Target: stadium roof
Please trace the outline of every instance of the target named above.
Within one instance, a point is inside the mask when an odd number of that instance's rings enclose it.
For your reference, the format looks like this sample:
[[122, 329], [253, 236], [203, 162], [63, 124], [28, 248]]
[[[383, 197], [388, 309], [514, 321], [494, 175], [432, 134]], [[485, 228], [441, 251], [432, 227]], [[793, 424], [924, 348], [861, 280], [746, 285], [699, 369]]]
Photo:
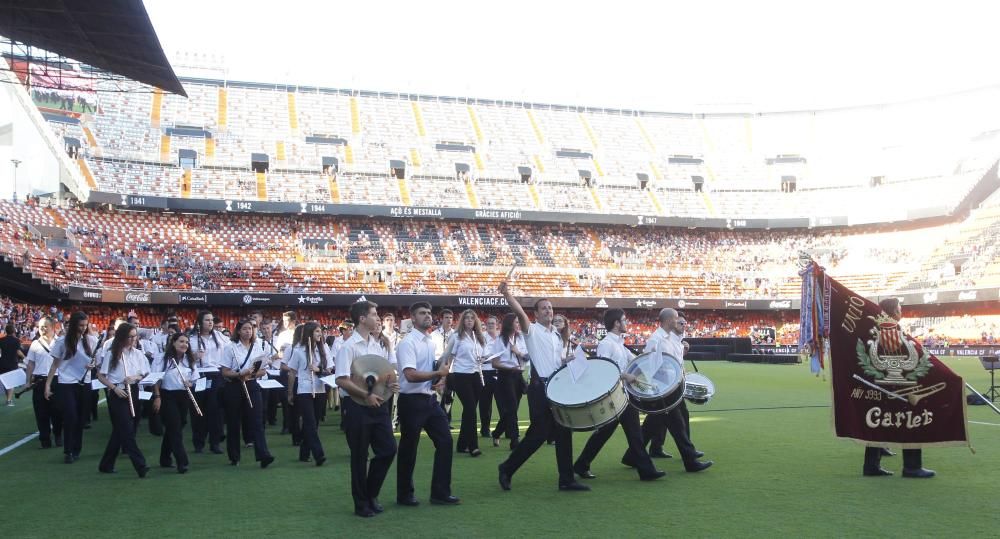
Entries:
[[141, 0], [105, 0], [98, 2], [91, 0], [0, 0], [0, 34], [17, 41], [74, 59], [89, 65], [186, 97], [186, 93], [169, 63], [157, 37], [151, 21]]

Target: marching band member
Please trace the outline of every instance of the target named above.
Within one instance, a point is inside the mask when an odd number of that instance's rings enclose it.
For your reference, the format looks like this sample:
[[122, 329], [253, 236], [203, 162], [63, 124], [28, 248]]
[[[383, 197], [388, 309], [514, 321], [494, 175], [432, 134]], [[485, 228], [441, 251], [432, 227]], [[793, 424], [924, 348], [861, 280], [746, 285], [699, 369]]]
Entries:
[[[929, 478], [935, 476], [935, 471], [923, 468], [922, 463], [922, 449], [903, 449], [903, 465], [902, 476], [909, 478]], [[892, 472], [881, 467], [881, 457], [893, 455], [887, 448], [877, 447], [866, 447], [863, 469], [863, 476], [885, 476], [892, 475]], [[882, 300], [879, 304], [881, 310], [898, 322], [902, 317], [902, 307], [898, 298], [890, 297]]]
[[[282, 326], [281, 330], [274, 339], [273, 344], [277, 349], [280, 355], [277, 367], [281, 372], [277, 380], [290, 391], [294, 389], [288, 382], [288, 372], [285, 366], [290, 355], [290, 349], [294, 341], [296, 328], [298, 324], [297, 315], [293, 310], [282, 313]], [[281, 403], [282, 413], [282, 427], [281, 434], [292, 433], [293, 443], [299, 440], [299, 433], [297, 416], [294, 410], [294, 404], [288, 401], [285, 392], [278, 392], [275, 398], [269, 399], [268, 414], [268, 424], [275, 424], [277, 417], [277, 405]]]
[[[657, 439], [662, 440], [662, 429], [665, 427], [675, 441], [684, 463], [685, 470], [689, 472], [699, 472], [713, 465], [713, 461], [698, 461], [704, 454], [697, 450], [691, 440], [688, 431], [688, 411], [683, 398], [679, 404], [665, 414], [648, 414], [643, 425], [643, 440], [650, 443], [649, 456], [657, 457], [657, 448], [662, 454], [662, 446], [656, 447]], [[682, 370], [685, 346], [682, 340], [686, 322], [675, 309], [665, 308], [659, 312], [659, 327], [648, 339], [644, 352], [660, 351], [670, 355], [680, 362]], [[633, 467], [638, 463], [633, 460], [633, 455], [630, 449], [622, 458], [622, 464]]]
[[[56, 340], [51, 349], [53, 360], [48, 372], [45, 384], [45, 399], [50, 400], [54, 393], [63, 424], [63, 439], [64, 461], [69, 464], [78, 460], [82, 445], [82, 435], [84, 415], [90, 413], [85, 407], [90, 390], [89, 370], [96, 364], [94, 359], [99, 344], [96, 335], [88, 334], [89, 323], [87, 315], [82, 312], [75, 312], [71, 316], [66, 329], [66, 335]], [[54, 389], [52, 383], [58, 373], [58, 379]]]
[[519, 428], [517, 414], [520, 402], [525, 390], [523, 368], [526, 346], [519, 325], [516, 314], [510, 312], [504, 316], [500, 333], [486, 353], [489, 357], [499, 354], [491, 362], [497, 373], [496, 399], [500, 417], [497, 426], [492, 432], [493, 446], [499, 447], [501, 433], [510, 440], [510, 449], [513, 450], [519, 444]]
[[227, 452], [231, 465], [238, 465], [241, 456], [240, 437], [241, 426], [249, 427], [249, 436], [253, 441], [255, 457], [261, 468], [267, 468], [275, 459], [269, 452], [264, 431], [261, 392], [257, 380], [266, 376], [266, 369], [263, 365], [270, 355], [256, 336], [256, 332], [251, 320], [240, 320], [234, 329], [231, 343], [224, 354], [220, 368], [222, 376], [228, 381], [223, 391], [225, 403]]
[[[618, 419], [594, 431], [574, 465], [574, 471], [583, 478], [590, 479], [597, 477], [590, 470], [590, 465], [601, 449], [614, 433], [620, 423], [628, 441], [630, 457], [638, 472], [641, 480], [654, 480], [662, 477], [667, 473], [656, 469], [643, 443], [638, 411], [634, 406], [627, 406]], [[624, 384], [636, 382], [636, 376], [624, 372], [625, 367], [635, 356], [625, 346], [623, 339], [627, 324], [624, 311], [620, 309], [608, 309], [604, 315], [604, 324], [608, 332], [598, 345], [597, 356], [613, 360], [622, 371], [621, 378]]]
[[195, 399], [193, 389], [196, 382], [200, 377], [197, 371], [197, 360], [190, 344], [190, 336], [178, 332], [169, 336], [165, 344], [166, 349], [162, 356], [153, 363], [152, 372], [163, 372], [164, 376], [154, 387], [154, 409], [161, 417], [165, 430], [161, 444], [160, 459], [160, 467], [172, 467], [171, 455], [179, 473], [184, 475], [188, 471], [189, 461], [183, 442], [183, 428], [189, 408], [194, 418], [201, 409], [191, 406]]
[[551, 301], [545, 298], [539, 299], [535, 305], [536, 322], [531, 324], [527, 314], [511, 292], [506, 280], [498, 285], [498, 290], [508, 302], [525, 331], [525, 342], [532, 366], [532, 379], [527, 390], [531, 423], [524, 438], [513, 450], [507, 460], [498, 466], [500, 487], [504, 490], [510, 490], [512, 476], [546, 440], [551, 432], [555, 433], [556, 445], [555, 449], [559, 479], [559, 491], [585, 491], [591, 488], [576, 481], [572, 466], [572, 432], [567, 428], [557, 424], [551, 411], [545, 391], [545, 382], [563, 362], [563, 341], [552, 325], [553, 312]]
[[448, 363], [442, 360], [438, 369], [434, 370], [435, 350], [433, 340], [428, 334], [433, 322], [431, 305], [426, 302], [416, 302], [409, 310], [413, 328], [402, 340], [397, 351], [398, 370], [401, 375], [398, 411], [400, 426], [400, 436], [397, 467], [397, 504], [407, 506], [415, 506], [420, 504], [414, 495], [413, 474], [415, 468], [417, 448], [422, 430], [426, 431], [435, 448], [430, 500], [432, 504], [445, 505], [456, 505], [461, 501], [451, 494], [452, 440], [448, 419], [437, 400], [435, 389], [442, 389], [448, 374]]
[[[482, 363], [481, 369], [483, 384], [479, 400], [480, 435], [485, 438], [491, 437], [490, 427], [492, 420], [493, 405], [497, 382], [497, 371], [493, 366], [492, 362]], [[499, 335], [499, 322], [496, 316], [491, 315], [486, 318], [485, 325], [485, 335], [484, 356], [490, 356], [485, 351], [490, 350]]]
[[45, 316], [37, 322], [38, 338], [30, 345], [27, 356], [26, 371], [30, 383], [32, 387], [32, 403], [41, 445], [44, 449], [52, 447], [53, 435], [57, 447], [62, 445], [63, 431], [62, 419], [53, 402], [45, 398], [45, 381], [53, 360], [51, 350], [55, 342], [54, 323], [52, 318]]
[[[431, 333], [435, 346], [436, 357], [441, 358], [453, 333], [453, 312], [449, 309], [443, 309], [440, 313], [440, 326]], [[445, 410], [450, 422], [453, 397], [451, 388], [446, 385], [446, 387], [442, 396], [441, 405]]]
[[107, 401], [112, 420], [112, 431], [107, 445], [98, 467], [101, 473], [115, 473], [114, 465], [119, 453], [123, 451], [128, 455], [139, 477], [145, 478], [149, 470], [144, 457], [136, 442], [136, 419], [139, 412], [139, 390], [138, 381], [144, 378], [151, 370], [145, 355], [134, 348], [138, 335], [135, 327], [126, 323], [120, 325], [115, 331], [110, 350], [99, 371], [98, 377], [108, 390]]
[[[206, 389], [195, 394], [204, 416], [192, 416], [192, 440], [195, 453], [202, 453], [207, 438], [211, 453], [222, 454], [220, 446], [223, 431], [222, 394], [224, 383], [220, 372], [209, 372], [204, 375], [206, 379]], [[228, 339], [215, 328], [215, 320], [211, 311], [202, 311], [197, 314], [195, 329], [190, 339], [190, 343], [197, 359], [199, 368], [218, 368], [223, 360], [223, 354], [227, 347]]]
[[479, 375], [485, 341], [480, 320], [473, 310], [469, 309], [461, 313], [458, 330], [450, 337], [446, 353], [442, 356], [442, 361], [454, 358], [448, 378], [448, 386], [457, 395], [462, 404], [462, 415], [460, 431], [456, 445], [456, 452], [467, 453], [476, 458], [482, 454], [479, 448], [476, 428], [478, 401], [483, 387]]
[[318, 418], [325, 408], [326, 402], [326, 393], [324, 383], [319, 379], [330, 374], [331, 363], [327, 355], [320, 324], [309, 322], [302, 326], [299, 338], [293, 344], [291, 356], [287, 364], [288, 370], [287, 401], [293, 403], [301, 421], [301, 440], [298, 460], [309, 463], [310, 452], [317, 466], [322, 466], [326, 459], [318, 433]]
[[[392, 431], [389, 402], [355, 383], [350, 377], [352, 363], [355, 358], [368, 354], [374, 354], [384, 357], [394, 364], [395, 356], [390, 343], [381, 336], [377, 305], [369, 301], [359, 301], [350, 307], [350, 317], [355, 326], [354, 334], [346, 340], [336, 359], [336, 383], [340, 389], [342, 405], [345, 411], [344, 428], [351, 455], [352, 494], [355, 514], [362, 517], [371, 517], [383, 511], [383, 506], [378, 502], [377, 498], [396, 452], [396, 443]], [[389, 385], [398, 393], [399, 384], [393, 379]], [[358, 404], [348, 397], [352, 396], [365, 401], [365, 405]], [[374, 454], [369, 462], [368, 455], [369, 446]]]

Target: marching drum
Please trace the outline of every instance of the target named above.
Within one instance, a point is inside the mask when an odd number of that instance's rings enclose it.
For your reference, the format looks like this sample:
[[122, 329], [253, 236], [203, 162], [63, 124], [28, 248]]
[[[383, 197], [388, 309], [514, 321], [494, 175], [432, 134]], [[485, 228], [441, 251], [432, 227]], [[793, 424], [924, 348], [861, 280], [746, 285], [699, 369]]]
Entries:
[[575, 382], [568, 365], [563, 365], [552, 374], [546, 385], [546, 394], [556, 421], [561, 425], [573, 430], [582, 431], [595, 430], [615, 420], [624, 412], [628, 401], [620, 379], [620, 370], [614, 361], [603, 358], [587, 359], [587, 368]]
[[705, 404], [711, 399], [715, 392], [715, 387], [713, 382], [705, 375], [698, 373], [688, 373], [685, 379], [684, 398], [692, 403], [701, 405]]
[[636, 357], [625, 367], [625, 373], [636, 377], [636, 382], [627, 384], [625, 388], [631, 405], [642, 412], [656, 414], [669, 412], [683, 400], [685, 388], [685, 373], [679, 361], [669, 354], [658, 352], [650, 352]]

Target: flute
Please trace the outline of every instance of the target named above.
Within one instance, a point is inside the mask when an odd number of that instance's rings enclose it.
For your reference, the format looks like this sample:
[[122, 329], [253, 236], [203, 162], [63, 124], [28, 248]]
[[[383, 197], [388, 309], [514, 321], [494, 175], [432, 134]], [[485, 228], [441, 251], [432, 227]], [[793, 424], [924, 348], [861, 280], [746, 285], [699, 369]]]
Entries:
[[183, 384], [196, 413], [200, 416], [204, 416], [191, 390], [178, 362], [177, 359], [174, 359], [175, 368], [177, 369], [180, 378]]
[[238, 375], [246, 398], [249, 406], [252, 410], [253, 406], [252, 401], [247, 387], [246, 380], [243, 379], [242, 375]]
[[131, 385], [128, 379], [127, 365], [127, 361], [124, 353], [122, 353], [121, 361], [124, 378], [125, 387], [128, 400], [130, 415], [133, 419], [135, 416], [134, 404], [132, 398]]

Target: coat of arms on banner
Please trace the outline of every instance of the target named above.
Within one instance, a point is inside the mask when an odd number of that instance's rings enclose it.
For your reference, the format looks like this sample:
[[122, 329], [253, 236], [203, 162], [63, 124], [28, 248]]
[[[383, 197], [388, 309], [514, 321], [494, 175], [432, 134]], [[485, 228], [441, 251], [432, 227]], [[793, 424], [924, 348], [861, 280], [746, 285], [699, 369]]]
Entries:
[[905, 337], [897, 322], [883, 312], [874, 317], [869, 316], [875, 323], [870, 332], [872, 338], [866, 342], [858, 339], [856, 348], [858, 360], [866, 375], [871, 376], [875, 383], [884, 385], [909, 386], [917, 384], [917, 380], [927, 374], [931, 367], [930, 356], [922, 347], [918, 350], [914, 342]]

